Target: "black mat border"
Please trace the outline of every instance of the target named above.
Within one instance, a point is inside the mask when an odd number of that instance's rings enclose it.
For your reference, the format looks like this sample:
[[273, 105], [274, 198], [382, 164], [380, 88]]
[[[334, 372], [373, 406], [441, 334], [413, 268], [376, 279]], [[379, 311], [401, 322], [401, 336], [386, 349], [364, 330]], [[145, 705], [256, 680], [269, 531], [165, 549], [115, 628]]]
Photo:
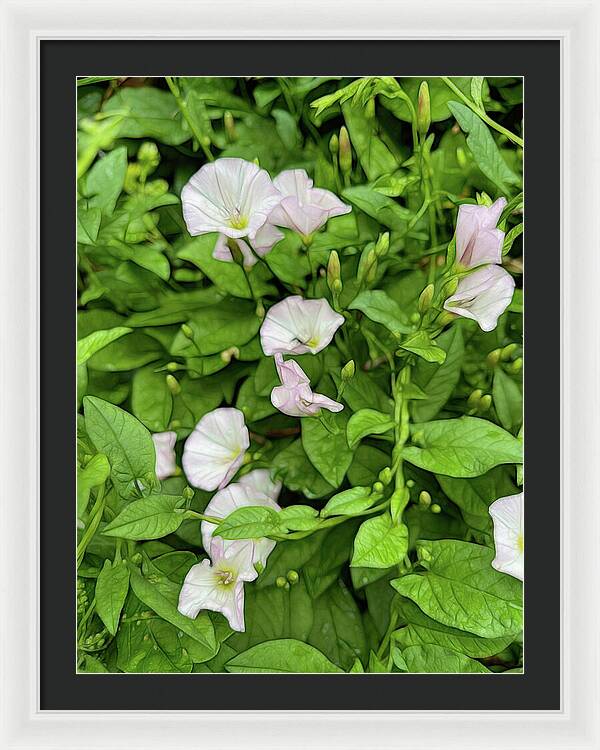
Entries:
[[[559, 306], [546, 301], [560, 299], [560, 42], [556, 41], [63, 41], [41, 41], [41, 364], [41, 710], [107, 709], [112, 710], [260, 709], [551, 710], [560, 709], [560, 446], [558, 410], [560, 381], [559, 354], [547, 348], [560, 328]], [[73, 395], [75, 391], [75, 289], [73, 268], [75, 240], [75, 75], [321, 75], [325, 73], [345, 75], [521, 75], [525, 76], [527, 225], [526, 236], [526, 313], [527, 363], [525, 372], [526, 458], [528, 485], [526, 591], [526, 674], [520, 675], [267, 675], [76, 675], [73, 671], [75, 632], [72, 511], [75, 494]]]

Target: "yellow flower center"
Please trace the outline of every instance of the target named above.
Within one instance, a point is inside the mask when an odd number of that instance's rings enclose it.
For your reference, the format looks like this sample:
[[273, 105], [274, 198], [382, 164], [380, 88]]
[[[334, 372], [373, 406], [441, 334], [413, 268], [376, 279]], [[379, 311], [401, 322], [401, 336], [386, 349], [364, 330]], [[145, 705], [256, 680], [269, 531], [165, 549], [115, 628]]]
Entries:
[[319, 341], [317, 337], [315, 336], [314, 336], [308, 340], [305, 344], [307, 347], [311, 348], [315, 348], [319, 345]]
[[218, 582], [221, 586], [230, 586], [235, 580], [235, 576], [233, 571], [226, 569], [222, 569], [217, 572], [217, 576]]
[[248, 225], [248, 217], [236, 213], [235, 215], [231, 217], [229, 223], [231, 228], [238, 230], [245, 229]]

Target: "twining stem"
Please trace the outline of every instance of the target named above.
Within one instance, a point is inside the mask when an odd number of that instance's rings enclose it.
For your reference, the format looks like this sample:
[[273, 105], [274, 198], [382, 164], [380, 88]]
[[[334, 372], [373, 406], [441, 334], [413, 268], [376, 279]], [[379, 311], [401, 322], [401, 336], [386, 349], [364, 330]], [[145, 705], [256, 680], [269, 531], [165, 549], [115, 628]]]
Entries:
[[398, 613], [395, 609], [391, 614], [390, 618], [390, 622], [385, 634], [378, 649], [376, 654], [377, 658], [381, 660], [387, 650], [392, 633], [395, 631], [398, 619]]
[[410, 420], [408, 400], [404, 392], [405, 386], [409, 384], [411, 372], [410, 365], [406, 365], [395, 380], [394, 387], [394, 447], [392, 455], [392, 468], [394, 475], [395, 490], [392, 496], [392, 515], [395, 515], [394, 521], [399, 521], [407, 499], [407, 491], [404, 478], [402, 452], [405, 443], [409, 435], [409, 426]]
[[95, 504], [92, 508], [90, 515], [90, 521], [77, 547], [77, 568], [81, 565], [87, 546], [96, 532], [102, 518], [105, 502], [105, 489], [103, 484], [98, 492]]
[[510, 140], [521, 147], [524, 147], [524, 142], [521, 138], [494, 121], [488, 116], [486, 112], [477, 107], [474, 102], [469, 99], [463, 93], [448, 77], [441, 76], [444, 82], [464, 103], [468, 107], [492, 128], [506, 136]]
[[203, 151], [208, 161], [213, 161], [214, 157], [209, 146], [206, 142], [204, 134], [200, 133], [193, 118], [191, 117], [186, 100], [181, 95], [179, 87], [174, 81], [171, 76], [165, 76], [165, 79], [176, 101], [178, 106], [194, 137]]

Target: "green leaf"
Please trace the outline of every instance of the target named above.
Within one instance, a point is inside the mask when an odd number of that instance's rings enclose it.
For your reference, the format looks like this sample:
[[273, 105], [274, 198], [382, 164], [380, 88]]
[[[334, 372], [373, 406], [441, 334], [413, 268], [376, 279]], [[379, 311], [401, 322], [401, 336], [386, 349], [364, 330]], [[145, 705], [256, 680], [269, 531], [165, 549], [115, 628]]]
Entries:
[[[383, 389], [374, 381], [372, 376], [361, 370], [357, 370], [352, 378], [345, 382], [345, 386], [341, 397], [354, 412], [364, 408], [372, 408], [382, 411], [391, 412], [393, 402]], [[341, 384], [341, 378], [334, 371], [333, 378], [338, 389]], [[301, 361], [301, 365], [304, 370], [304, 365]]]
[[426, 331], [419, 331], [404, 340], [400, 345], [401, 348], [416, 354], [425, 361], [431, 363], [443, 364], [446, 358], [446, 353], [443, 348], [438, 345], [436, 341], [432, 339]]
[[401, 594], [414, 601], [425, 614], [442, 624], [472, 633], [485, 638], [500, 638], [518, 634], [522, 628], [522, 584], [517, 579], [495, 570], [490, 564], [496, 553], [491, 548], [456, 540], [420, 541], [417, 546], [420, 562], [426, 569], [425, 573], [407, 575], [392, 582], [393, 587]]
[[297, 439], [278, 453], [274, 458], [272, 464], [277, 476], [281, 478], [286, 487], [292, 491], [303, 493], [305, 497], [312, 499], [322, 497], [331, 493], [335, 488], [321, 476], [309, 460], [301, 440]]
[[352, 309], [360, 310], [371, 320], [385, 326], [393, 335], [398, 337], [402, 334], [411, 332], [412, 328], [406, 323], [406, 316], [397, 303], [393, 300], [383, 290], [369, 290], [361, 293], [356, 297], [348, 307]]
[[146, 498], [132, 502], [112, 521], [104, 528], [102, 533], [107, 536], [112, 536], [126, 539], [139, 540], [159, 539], [177, 530], [185, 518], [185, 511], [180, 507], [184, 502], [182, 497], [169, 495], [152, 495]]
[[479, 168], [489, 179], [497, 185], [501, 192], [510, 193], [510, 185], [520, 185], [520, 179], [508, 166], [504, 160], [488, 128], [477, 114], [463, 104], [453, 101], [447, 104], [462, 130], [468, 134], [467, 143]]
[[93, 208], [87, 209], [78, 204], [77, 217], [77, 242], [84, 245], [94, 245], [97, 239], [102, 217], [101, 212], [99, 208]]
[[310, 531], [319, 527], [318, 511], [310, 506], [304, 505], [293, 505], [282, 509], [278, 514], [279, 523], [289, 530], [298, 531]]
[[318, 418], [308, 418], [302, 419], [302, 445], [310, 461], [330, 485], [337, 487], [341, 484], [352, 461], [353, 453], [347, 442], [346, 431], [348, 418], [343, 411], [332, 415], [328, 422], [328, 430]]
[[101, 399], [89, 396], [83, 399], [86, 431], [97, 449], [107, 455], [111, 468], [111, 478], [118, 493], [126, 499], [134, 499], [139, 493], [139, 482], [147, 487], [151, 479], [155, 477], [155, 449], [149, 432], [138, 420], [127, 412]]
[[347, 101], [342, 107], [342, 112], [349, 132], [351, 143], [355, 150], [361, 165], [369, 181], [375, 180], [379, 177], [394, 172], [399, 166], [395, 157], [387, 146], [376, 134], [376, 128], [377, 122], [375, 118], [370, 119], [366, 116], [364, 107], [357, 106]]
[[394, 642], [402, 649], [412, 646], [434, 645], [463, 654], [471, 658], [481, 659], [499, 654], [514, 640], [512, 635], [499, 638], [483, 638], [467, 632], [443, 625], [427, 616], [411, 600], [402, 600], [400, 607], [401, 615], [407, 624], [393, 633]]
[[320, 651], [304, 642], [291, 639], [280, 639], [261, 643], [239, 654], [226, 663], [225, 667], [228, 672], [241, 673], [339, 673], [343, 671], [324, 656]]
[[491, 672], [484, 665], [460, 653], [432, 644], [420, 646], [410, 646], [402, 650], [402, 657], [409, 673], [487, 673]]
[[[142, 576], [138, 569], [130, 564], [130, 580], [132, 588], [137, 598], [145, 604], [158, 615], [192, 638], [205, 648], [208, 659], [215, 654], [217, 647], [213, 625], [207, 613], [203, 611], [193, 620], [179, 613], [175, 604], [161, 592], [157, 586]], [[172, 590], [177, 597], [180, 588], [177, 584], [172, 584]]]
[[85, 467], [78, 467], [77, 476], [77, 513], [79, 518], [81, 518], [87, 507], [91, 490], [105, 483], [110, 474], [110, 465], [107, 458], [104, 454], [98, 453], [89, 460]]
[[427, 422], [435, 416], [451, 395], [459, 380], [464, 352], [463, 336], [460, 325], [455, 324], [450, 329], [439, 336], [436, 340], [438, 344], [446, 353], [444, 364], [438, 365], [419, 360], [416, 365], [413, 372], [413, 380], [427, 395], [427, 399], [411, 405], [412, 412], [415, 422]]
[[88, 198], [88, 208], [99, 208], [104, 215], [111, 215], [123, 188], [127, 167], [127, 147], [119, 147], [99, 158], [84, 178], [83, 194]]
[[498, 366], [494, 372], [492, 395], [494, 405], [499, 421], [505, 429], [511, 431], [517, 428], [521, 425], [523, 417], [523, 401], [521, 391], [517, 383]]
[[109, 344], [127, 334], [131, 332], [132, 328], [122, 327], [111, 328], [113, 329], [95, 331], [77, 342], [77, 366], [84, 364], [89, 358]]
[[484, 77], [480, 76], [474, 76], [471, 80], [471, 84], [470, 89], [471, 97], [479, 109], [484, 110], [483, 101], [483, 86], [485, 81]]
[[96, 611], [111, 635], [115, 635], [118, 627], [122, 608], [129, 589], [129, 569], [124, 561], [113, 564], [108, 560], [104, 560], [104, 565], [97, 579], [95, 589]]
[[372, 493], [371, 488], [366, 486], [356, 486], [342, 492], [338, 493], [331, 498], [320, 512], [321, 517], [326, 518], [331, 516], [335, 516], [359, 514], [365, 510], [373, 506], [382, 496], [377, 493]]
[[359, 529], [354, 542], [354, 550], [351, 565], [353, 567], [382, 568], [388, 568], [401, 562], [408, 551], [408, 529], [404, 524], [394, 525], [388, 512], [363, 522]]
[[139, 369], [135, 372], [132, 380], [131, 401], [131, 408], [134, 415], [152, 432], [162, 432], [167, 430], [170, 422], [173, 405], [173, 396], [166, 383], [165, 372], [154, 372], [154, 365]]
[[213, 534], [228, 539], [254, 539], [286, 532], [280, 525], [279, 515], [275, 509], [264, 506], [245, 506], [236, 509], [230, 514], [218, 525]]
[[508, 463], [522, 463], [522, 445], [517, 439], [500, 427], [484, 419], [464, 416], [458, 419], [441, 420], [414, 425], [413, 440], [419, 439], [421, 447], [411, 446], [403, 448], [403, 456], [407, 461], [429, 471], [454, 477], [470, 477], [479, 476], [495, 466]]
[[174, 146], [180, 145], [191, 138], [191, 133], [184, 122], [176, 101], [171, 93], [151, 86], [141, 87], [121, 87], [103, 104], [103, 112], [119, 113], [123, 115], [118, 128], [118, 135], [122, 138], [152, 138], [162, 143]]
[[105, 372], [120, 372], [133, 370], [155, 361], [164, 355], [164, 351], [156, 339], [138, 331], [134, 331], [126, 336], [119, 338], [98, 351], [88, 360], [88, 367], [93, 370]]
[[351, 416], [348, 422], [347, 429], [347, 438], [349, 447], [354, 448], [365, 437], [373, 434], [377, 435], [385, 433], [394, 428], [394, 421], [389, 415], [372, 409], [361, 409]]
[[372, 187], [366, 186], [356, 186], [342, 190], [342, 197], [349, 201], [358, 208], [388, 228], [400, 232], [406, 229], [408, 223], [413, 217], [412, 213], [391, 198], [384, 195]]
[[348, 471], [348, 479], [352, 485], [371, 485], [377, 480], [380, 471], [391, 463], [391, 457], [386, 453], [370, 445], [362, 444], [357, 449], [350, 467]]

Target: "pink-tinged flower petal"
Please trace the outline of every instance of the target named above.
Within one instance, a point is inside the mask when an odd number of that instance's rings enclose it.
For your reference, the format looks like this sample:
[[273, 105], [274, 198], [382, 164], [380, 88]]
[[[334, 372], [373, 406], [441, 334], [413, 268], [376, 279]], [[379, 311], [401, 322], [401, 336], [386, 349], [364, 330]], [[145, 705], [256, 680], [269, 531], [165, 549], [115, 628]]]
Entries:
[[524, 505], [524, 494], [520, 493], [500, 498], [490, 505], [489, 512], [492, 518], [494, 527], [494, 540], [496, 552], [492, 565], [495, 569], [524, 581], [524, 536], [523, 527]]
[[[212, 257], [218, 260], [229, 262], [234, 262], [232, 254], [227, 242], [227, 237], [223, 234], [219, 234], [212, 254]], [[247, 243], [242, 239], [235, 239], [236, 243], [243, 257], [243, 263], [246, 268], [252, 267], [258, 260]]]
[[308, 176], [304, 169], [285, 170], [274, 179], [273, 183], [283, 197], [281, 201], [274, 209], [269, 218], [270, 222], [277, 225], [289, 228], [305, 236], [310, 235], [325, 224], [329, 218], [350, 212], [352, 207], [345, 204], [333, 193], [323, 189], [313, 188], [313, 182]]
[[228, 620], [231, 627], [238, 632], [244, 632], [244, 582], [255, 580], [258, 575], [252, 564], [252, 545], [241, 541], [235, 549], [224, 550], [215, 545], [213, 549], [212, 563], [207, 560], [193, 566], [186, 576], [179, 595], [178, 609], [180, 613], [192, 619], [196, 617], [201, 610], [209, 610], [222, 613]]
[[499, 266], [493, 265], [487, 265], [472, 272], [460, 279], [456, 293], [446, 300], [444, 307], [448, 311], [476, 321], [484, 332], [489, 332], [496, 327], [498, 318], [507, 308], [511, 302], [515, 286], [515, 282], [509, 273]]
[[250, 444], [249, 435], [242, 412], [234, 408], [218, 408], [203, 416], [185, 443], [182, 462], [186, 477], [192, 486], [206, 490], [212, 490], [226, 486], [242, 464], [245, 452]]
[[154, 444], [156, 457], [155, 470], [157, 478], [161, 481], [173, 475], [176, 470], [176, 461], [174, 448], [177, 437], [176, 433], [172, 431], [152, 434], [152, 439]]
[[505, 233], [496, 228], [497, 222], [506, 204], [505, 198], [500, 198], [491, 206], [464, 204], [459, 207], [456, 229], [456, 261], [465, 268], [471, 268], [488, 263], [501, 263], [503, 245]]
[[272, 481], [270, 469], [256, 469], [240, 477], [237, 483], [243, 486], [250, 491], [264, 495], [274, 501], [278, 499], [282, 486], [282, 481]]
[[260, 330], [261, 344], [265, 355], [284, 354], [301, 354], [310, 352], [316, 354], [329, 344], [338, 328], [344, 323], [344, 317], [333, 311], [326, 299], [305, 299], [295, 294], [272, 306], [267, 313]]
[[284, 238], [284, 234], [275, 226], [271, 222], [266, 222], [257, 232], [253, 240], [252, 245], [254, 250], [259, 256], [264, 257], [274, 246], [278, 242]]
[[313, 393], [311, 388], [309, 379], [299, 365], [293, 360], [284, 361], [282, 355], [276, 354], [275, 359], [277, 369], [282, 385], [274, 387], [271, 392], [271, 403], [281, 412], [294, 417], [312, 416], [317, 415], [322, 407], [334, 412], [343, 410], [343, 405], [323, 395]]
[[[246, 484], [234, 483], [216, 493], [210, 501], [204, 512], [205, 515], [217, 518], [225, 518], [239, 507], [250, 506], [266, 506], [280, 511], [280, 506], [270, 497], [254, 489], [247, 480]], [[248, 544], [247, 540], [226, 540], [212, 536], [216, 526], [208, 521], [202, 521], [201, 530], [203, 545], [206, 551], [213, 556], [213, 546], [216, 541], [226, 555], [231, 549], [233, 555], [241, 544]], [[267, 538], [261, 538], [248, 541], [252, 548], [252, 562], [265, 565], [269, 555], [277, 543]]]
[[269, 214], [282, 199], [274, 186], [268, 173], [253, 163], [239, 158], [221, 158], [205, 165], [193, 175], [183, 189], [181, 195], [183, 215], [189, 232], [193, 236], [211, 232], [219, 232], [231, 238], [249, 237], [251, 240], [266, 221]]

